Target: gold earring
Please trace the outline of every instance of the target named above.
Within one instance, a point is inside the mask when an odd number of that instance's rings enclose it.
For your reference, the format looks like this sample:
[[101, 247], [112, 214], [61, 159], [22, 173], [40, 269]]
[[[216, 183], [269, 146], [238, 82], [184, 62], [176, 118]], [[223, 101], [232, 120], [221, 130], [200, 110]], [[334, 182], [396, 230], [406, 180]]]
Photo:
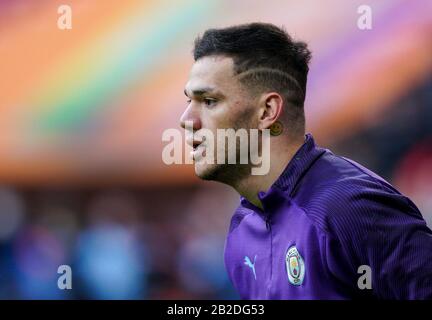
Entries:
[[283, 131], [283, 126], [281, 122], [279, 121], [275, 121], [270, 127], [270, 133], [272, 136], [276, 136], [280, 135]]

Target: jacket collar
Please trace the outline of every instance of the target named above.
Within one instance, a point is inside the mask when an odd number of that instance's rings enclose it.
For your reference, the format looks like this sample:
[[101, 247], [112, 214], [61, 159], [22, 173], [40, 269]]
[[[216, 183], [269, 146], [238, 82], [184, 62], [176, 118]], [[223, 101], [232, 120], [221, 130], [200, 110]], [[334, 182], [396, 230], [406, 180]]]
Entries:
[[[265, 212], [270, 213], [282, 203], [287, 200], [287, 196], [290, 197], [297, 184], [303, 176], [315, 161], [318, 158], [327, 150], [316, 146], [315, 142], [311, 134], [309, 133], [305, 135], [305, 143], [299, 148], [277, 180], [272, 185], [267, 192], [259, 191], [258, 196], [262, 203]], [[241, 196], [241, 205], [245, 207], [263, 213], [260, 209], [251, 203], [245, 198]]]

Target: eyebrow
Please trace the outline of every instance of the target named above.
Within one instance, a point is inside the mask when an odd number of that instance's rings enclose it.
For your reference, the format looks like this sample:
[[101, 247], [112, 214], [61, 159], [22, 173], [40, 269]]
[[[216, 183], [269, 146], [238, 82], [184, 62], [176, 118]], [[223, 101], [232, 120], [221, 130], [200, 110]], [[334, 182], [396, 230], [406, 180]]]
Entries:
[[[192, 96], [202, 96], [206, 94], [206, 93], [221, 94], [221, 93], [214, 88], [212, 87], [203, 87], [205, 88], [201, 88], [192, 90]], [[188, 98], [189, 96], [189, 95], [186, 89], [185, 88], [184, 93]]]

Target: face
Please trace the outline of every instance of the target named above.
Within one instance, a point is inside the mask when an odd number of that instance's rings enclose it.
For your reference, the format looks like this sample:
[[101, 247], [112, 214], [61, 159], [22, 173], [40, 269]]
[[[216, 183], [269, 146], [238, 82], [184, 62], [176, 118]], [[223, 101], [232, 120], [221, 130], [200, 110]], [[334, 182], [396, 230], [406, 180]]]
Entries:
[[[248, 172], [249, 166], [242, 164], [228, 164], [227, 154], [224, 155], [225, 159], [224, 164], [217, 164], [216, 153], [214, 151], [214, 163], [210, 164], [200, 160], [200, 155], [206, 155], [206, 149], [209, 145], [208, 141], [201, 139], [203, 132], [208, 131], [213, 133], [215, 150], [217, 143], [217, 129], [227, 129], [231, 128], [236, 130], [242, 128], [248, 129], [256, 127], [257, 112], [250, 95], [238, 81], [234, 73], [234, 63], [232, 58], [220, 56], [209, 56], [197, 60], [192, 67], [185, 89], [185, 93], [187, 97], [187, 106], [180, 120], [181, 126], [187, 130], [186, 135], [188, 143], [194, 148], [193, 155], [195, 162], [195, 172], [201, 179], [214, 180], [230, 183], [226, 180], [238, 178], [244, 172]], [[184, 126], [187, 121], [193, 121], [192, 131]]]

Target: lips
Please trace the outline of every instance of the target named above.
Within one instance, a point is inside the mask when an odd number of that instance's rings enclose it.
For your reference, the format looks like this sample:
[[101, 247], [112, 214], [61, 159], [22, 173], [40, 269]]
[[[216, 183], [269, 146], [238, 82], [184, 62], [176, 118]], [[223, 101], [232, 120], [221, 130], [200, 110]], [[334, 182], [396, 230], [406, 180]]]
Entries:
[[186, 137], [186, 142], [188, 145], [192, 147], [191, 156], [192, 159], [197, 160], [203, 156], [205, 155], [205, 151], [199, 149], [204, 148], [205, 148], [205, 144], [202, 143], [205, 141], [205, 137], [201, 137], [196, 134], [194, 134], [188, 133]]
[[201, 138], [196, 136], [196, 134], [188, 134], [186, 138], [186, 140], [187, 144], [193, 148], [193, 150], [196, 150], [200, 144], [204, 141], [204, 138], [202, 136]]
[[204, 158], [206, 154], [206, 150], [204, 144], [198, 144], [197, 147], [193, 148], [193, 150], [191, 153], [192, 159], [196, 161], [200, 160], [203, 156]]
[[186, 141], [188, 145], [192, 147], [194, 151], [201, 145], [202, 141], [196, 140], [187, 139], [187, 141]]
[[194, 141], [193, 140], [192, 145], [194, 151], [201, 145], [202, 141]]

